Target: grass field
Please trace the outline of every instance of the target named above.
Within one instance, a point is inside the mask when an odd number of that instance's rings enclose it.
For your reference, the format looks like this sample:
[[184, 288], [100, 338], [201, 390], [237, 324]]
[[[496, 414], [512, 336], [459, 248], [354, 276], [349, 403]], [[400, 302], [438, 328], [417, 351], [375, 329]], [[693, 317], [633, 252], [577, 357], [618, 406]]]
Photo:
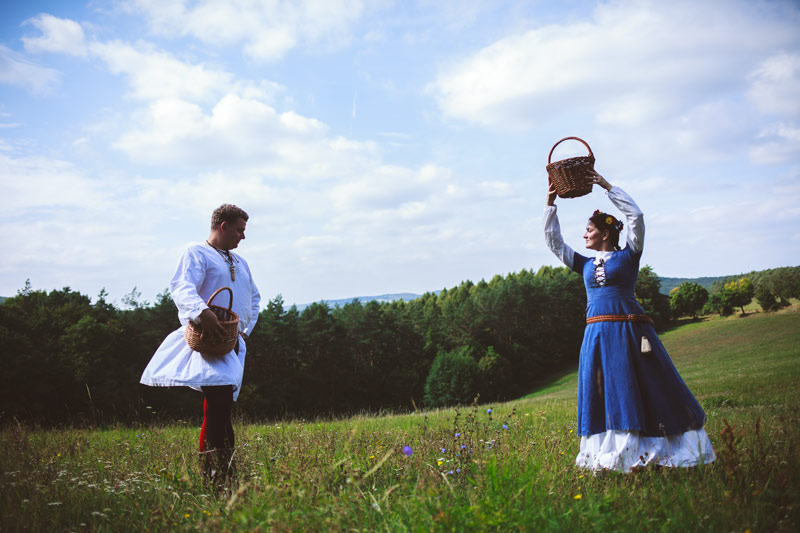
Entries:
[[179, 424], [163, 427], [45, 430], [19, 425], [0, 430], [0, 531], [257, 530], [265, 531], [374, 530], [399, 531], [490, 530], [573, 531], [798, 531], [800, 524], [800, 436], [800, 309], [796, 306], [778, 313], [708, 320], [679, 326], [661, 337], [679, 370], [708, 413], [707, 429], [719, 458], [715, 463], [691, 469], [646, 469], [633, 474], [602, 473], [596, 476], [573, 466], [579, 443], [575, 433], [576, 373], [569, 373], [542, 391], [512, 402], [399, 416], [359, 417], [336, 421], [297, 421], [267, 425], [237, 424], [238, 484], [230, 494], [219, 496], [204, 486], [196, 454], [197, 428]]

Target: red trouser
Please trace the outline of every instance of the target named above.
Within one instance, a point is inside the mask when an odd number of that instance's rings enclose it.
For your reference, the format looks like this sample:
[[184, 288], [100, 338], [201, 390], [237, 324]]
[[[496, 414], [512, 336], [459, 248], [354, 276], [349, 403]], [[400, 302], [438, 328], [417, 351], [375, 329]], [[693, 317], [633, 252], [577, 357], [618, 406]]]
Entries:
[[199, 448], [201, 452], [214, 449], [226, 449], [234, 447], [234, 435], [232, 425], [231, 416], [233, 401], [233, 385], [224, 386], [207, 386], [201, 387], [205, 396], [203, 409], [204, 418], [200, 433]]

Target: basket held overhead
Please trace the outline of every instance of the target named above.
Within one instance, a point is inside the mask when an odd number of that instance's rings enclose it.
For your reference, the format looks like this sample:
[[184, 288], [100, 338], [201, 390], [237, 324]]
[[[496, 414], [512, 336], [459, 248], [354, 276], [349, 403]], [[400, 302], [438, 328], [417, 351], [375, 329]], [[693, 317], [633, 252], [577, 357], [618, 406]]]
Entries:
[[[222, 287], [212, 294], [207, 303], [210, 310], [216, 315], [226, 332], [222, 339], [212, 340], [202, 338], [202, 326], [191, 321], [186, 325], [184, 336], [188, 346], [194, 350], [205, 355], [222, 356], [232, 351], [236, 344], [238, 337], [238, 330], [239, 316], [231, 310], [233, 295], [232, 290], [228, 287]], [[215, 297], [223, 290], [228, 290], [230, 298], [227, 308], [211, 304]]]
[[[589, 145], [583, 140], [577, 137], [565, 137], [557, 142], [552, 148], [548, 156], [548, 163], [546, 167], [549, 181], [554, 185], [557, 195], [562, 198], [573, 198], [583, 196], [590, 193], [593, 185], [588, 171], [594, 171], [595, 158]], [[552, 154], [556, 147], [565, 140], [577, 140], [584, 144], [588, 150], [588, 156], [581, 156], [569, 158], [550, 163]]]

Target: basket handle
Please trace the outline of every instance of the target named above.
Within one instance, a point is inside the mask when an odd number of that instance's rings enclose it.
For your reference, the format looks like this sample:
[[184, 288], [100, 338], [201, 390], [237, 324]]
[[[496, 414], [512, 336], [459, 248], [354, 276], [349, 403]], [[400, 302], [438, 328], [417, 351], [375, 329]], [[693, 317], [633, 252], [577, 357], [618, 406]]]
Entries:
[[566, 140], [570, 140], [570, 139], [579, 141], [585, 145], [589, 152], [589, 156], [593, 156], [592, 150], [586, 142], [582, 139], [578, 137], [570, 136], [571, 137], [566, 137], [560, 140], [552, 147], [550, 152], [548, 156], [548, 166], [551, 162], [551, 157], [553, 152], [558, 145], [562, 142]]
[[230, 296], [229, 300], [228, 311], [230, 311], [232, 306], [232, 302], [233, 296], [232, 290], [228, 287], [221, 287], [214, 292], [211, 296], [207, 302], [207, 305], [211, 306], [211, 304], [214, 299], [221, 291], [226, 290], [228, 291]]

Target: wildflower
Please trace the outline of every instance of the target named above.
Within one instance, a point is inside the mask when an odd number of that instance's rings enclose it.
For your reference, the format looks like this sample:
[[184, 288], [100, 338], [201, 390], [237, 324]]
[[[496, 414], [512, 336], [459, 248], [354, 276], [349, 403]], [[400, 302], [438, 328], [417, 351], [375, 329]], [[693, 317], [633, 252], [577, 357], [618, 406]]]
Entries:
[[413, 451], [411, 447], [409, 446], [404, 446], [402, 450], [402, 453], [405, 455], [410, 457], [413, 453]]
[[503, 424], [502, 427], [505, 431], [506, 430], [508, 429], [508, 425], [507, 424]]
[[437, 466], [441, 466], [443, 464], [444, 460], [443, 458], [439, 458], [437, 461]]
[[441, 453], [446, 453], [446, 448], [442, 448], [441, 451]]
[[462, 444], [461, 447], [462, 450], [466, 449], [466, 445]]
[[454, 471], [453, 470], [449, 470], [448, 473], [449, 475], [453, 475], [454, 473]]
[[184, 516], [184, 518], [190, 518], [190, 514], [188, 513], [187, 512]]
[[490, 408], [488, 408], [486, 412], [488, 413], [486, 414], [490, 414], [492, 413], [492, 409]]
[[582, 495], [580, 494], [576, 494], [574, 497], [575, 500], [580, 500], [582, 497]]
[[454, 436], [456, 437], [454, 438], [456, 438], [460, 437], [461, 433], [460, 432], [456, 432]]

